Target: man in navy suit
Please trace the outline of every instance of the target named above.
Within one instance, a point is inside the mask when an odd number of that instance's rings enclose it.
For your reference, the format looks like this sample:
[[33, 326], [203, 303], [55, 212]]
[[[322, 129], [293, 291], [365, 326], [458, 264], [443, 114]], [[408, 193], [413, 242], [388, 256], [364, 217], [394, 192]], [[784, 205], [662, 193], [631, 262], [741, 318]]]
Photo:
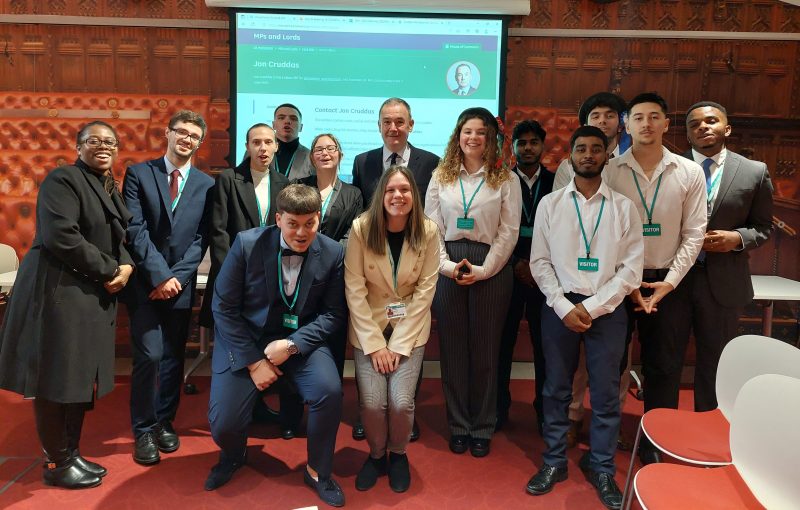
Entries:
[[352, 174], [352, 184], [361, 190], [365, 210], [368, 208], [380, 177], [386, 169], [393, 165], [407, 166], [412, 172], [420, 192], [420, 196], [424, 199], [433, 171], [439, 163], [439, 157], [432, 153], [412, 146], [408, 141], [409, 134], [412, 132], [414, 124], [409, 105], [405, 100], [395, 97], [385, 100], [380, 109], [378, 125], [384, 142], [383, 147], [359, 154], [355, 157]]
[[228, 482], [236, 471], [245, 463], [248, 426], [252, 418], [252, 411], [260, 392], [282, 377], [295, 387], [309, 407], [308, 424], [308, 460], [303, 480], [315, 490], [324, 502], [333, 506], [344, 506], [344, 495], [338, 483], [331, 478], [333, 456], [342, 407], [341, 381], [327, 340], [345, 324], [347, 312], [345, 304], [343, 270], [344, 251], [340, 244], [323, 235], [316, 236], [320, 221], [321, 200], [317, 189], [295, 183], [282, 190], [277, 199], [276, 225], [248, 230], [238, 234], [222, 266], [216, 281], [212, 304], [215, 326], [215, 345], [212, 363], [212, 380], [208, 415], [213, 439], [221, 449], [219, 463], [213, 467], [205, 483], [205, 490], [214, 490]]
[[195, 290], [197, 268], [204, 254], [209, 198], [214, 180], [192, 165], [192, 157], [202, 142], [206, 132], [206, 123], [198, 113], [184, 110], [173, 115], [165, 132], [168, 146], [165, 157], [128, 167], [123, 186], [123, 194], [133, 218], [128, 225], [128, 246], [136, 265], [134, 280], [126, 297], [128, 303], [133, 361], [130, 404], [132, 428], [135, 439], [134, 460], [142, 465], [152, 465], [160, 461], [159, 452], [172, 452], [178, 449], [180, 441], [172, 425], [179, 403], [185, 348]]

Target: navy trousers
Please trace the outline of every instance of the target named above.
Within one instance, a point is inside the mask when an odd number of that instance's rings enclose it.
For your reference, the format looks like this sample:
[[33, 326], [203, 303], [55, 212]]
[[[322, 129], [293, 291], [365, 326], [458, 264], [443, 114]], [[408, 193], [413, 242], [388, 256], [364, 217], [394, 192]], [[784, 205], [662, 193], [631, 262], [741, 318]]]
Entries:
[[[321, 346], [307, 356], [293, 355], [280, 368], [286, 377], [295, 385], [300, 396], [309, 407], [307, 434], [308, 465], [316, 471], [322, 480], [330, 477], [337, 433], [341, 416], [342, 404], [341, 383], [334, 358], [327, 346]], [[247, 428], [251, 421], [253, 408], [260, 393], [255, 386], [246, 368], [235, 371], [228, 369], [212, 375], [208, 416], [212, 437], [221, 450], [220, 460], [240, 461], [244, 458], [247, 439]]]
[[[584, 342], [586, 365], [588, 371], [592, 412], [590, 427], [590, 468], [598, 472], [616, 473], [614, 458], [620, 422], [619, 383], [620, 379], [619, 364], [625, 348], [628, 321], [625, 306], [620, 304], [614, 312], [595, 318], [589, 330], [583, 333], [576, 333], [565, 327], [562, 321], [550, 307], [542, 305], [542, 343], [546, 364], [546, 373], [543, 395], [545, 453], [542, 458], [546, 464], [558, 467], [567, 466], [566, 437], [569, 427], [568, 410], [572, 397], [572, 384], [578, 361], [580, 341]], [[574, 303], [581, 303], [587, 297], [576, 294], [566, 294], [567, 298]]]
[[156, 423], [175, 420], [180, 399], [182, 384], [185, 353], [191, 310], [187, 309], [174, 310], [155, 304], [143, 304], [129, 307], [131, 340], [133, 361], [130, 404], [132, 429], [135, 437], [152, 430]]

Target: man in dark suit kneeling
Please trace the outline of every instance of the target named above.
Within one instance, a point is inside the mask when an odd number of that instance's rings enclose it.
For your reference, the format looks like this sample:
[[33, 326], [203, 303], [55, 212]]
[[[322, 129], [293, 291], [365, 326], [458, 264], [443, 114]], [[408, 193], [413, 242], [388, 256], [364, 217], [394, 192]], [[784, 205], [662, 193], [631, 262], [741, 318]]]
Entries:
[[340, 487], [331, 477], [333, 455], [342, 406], [341, 382], [327, 341], [346, 321], [343, 272], [343, 250], [340, 244], [322, 235], [318, 236], [321, 201], [317, 189], [302, 185], [289, 185], [277, 197], [276, 226], [251, 229], [238, 234], [221, 268], [216, 281], [212, 304], [215, 326], [215, 347], [213, 356], [209, 419], [212, 436], [221, 449], [219, 463], [213, 467], [205, 483], [206, 490], [213, 490], [225, 484], [245, 461], [248, 424], [252, 418], [252, 409], [261, 391], [283, 377], [293, 384], [309, 407], [308, 428], [308, 461], [304, 475], [305, 483], [315, 489], [322, 500], [332, 506], [344, 506], [344, 496]]

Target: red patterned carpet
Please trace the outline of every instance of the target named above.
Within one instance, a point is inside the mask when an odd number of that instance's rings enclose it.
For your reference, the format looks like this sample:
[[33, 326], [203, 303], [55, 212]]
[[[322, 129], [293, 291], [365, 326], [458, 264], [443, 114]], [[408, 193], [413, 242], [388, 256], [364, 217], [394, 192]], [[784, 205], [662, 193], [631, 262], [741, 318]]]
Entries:
[[[214, 492], [203, 491], [203, 483], [211, 466], [216, 462], [218, 451], [210, 436], [206, 416], [209, 378], [195, 377], [200, 394], [184, 397], [175, 425], [183, 444], [176, 453], [162, 455], [161, 463], [148, 469], [133, 463], [128, 407], [129, 387], [126, 378], [118, 378], [118, 386], [87, 415], [82, 448], [84, 456], [100, 462], [110, 470], [101, 487], [78, 492], [46, 487], [41, 482], [40, 452], [33, 424], [32, 405], [13, 394], [0, 390], [0, 508], [11, 509], [204, 509], [264, 508], [286, 510], [322, 504], [302, 482], [306, 441], [303, 437], [288, 442], [277, 437], [277, 427], [253, 426], [249, 443], [248, 465], [237, 473], [229, 484]], [[333, 476], [341, 483], [347, 498], [346, 509], [515, 509], [522, 508], [577, 509], [603, 509], [576, 464], [586, 444], [570, 451], [570, 478], [546, 496], [528, 497], [523, 488], [541, 460], [542, 440], [535, 431], [534, 413], [530, 404], [533, 392], [532, 381], [518, 380], [512, 381], [513, 404], [510, 424], [493, 439], [491, 455], [482, 459], [453, 455], [448, 449], [443, 401], [439, 379], [425, 379], [417, 412], [422, 434], [421, 441], [410, 445], [408, 452], [412, 470], [412, 488], [405, 494], [393, 494], [385, 477], [371, 491], [359, 492], [354, 489], [355, 476], [366, 456], [367, 444], [351, 440], [351, 425], [356, 412], [354, 381], [345, 379], [345, 414], [339, 430]], [[641, 403], [629, 398], [623, 424], [628, 435], [634, 436], [636, 417], [641, 414]], [[617, 481], [622, 486], [630, 456], [619, 452]], [[691, 406], [690, 392], [683, 392], [685, 406]]]

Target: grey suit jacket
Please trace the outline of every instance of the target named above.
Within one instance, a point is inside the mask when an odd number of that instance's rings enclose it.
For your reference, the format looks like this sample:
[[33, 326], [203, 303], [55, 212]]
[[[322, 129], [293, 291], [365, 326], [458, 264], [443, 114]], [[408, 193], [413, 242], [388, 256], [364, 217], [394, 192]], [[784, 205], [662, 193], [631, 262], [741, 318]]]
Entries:
[[[741, 235], [743, 242], [743, 250], [724, 253], [706, 252], [706, 268], [711, 286], [711, 293], [719, 304], [730, 307], [743, 306], [752, 300], [753, 293], [748, 262], [750, 250], [766, 243], [772, 233], [773, 187], [767, 167], [763, 162], [754, 161], [728, 150], [718, 193], [708, 220], [707, 230], [721, 230], [736, 231]], [[686, 155], [692, 160], [691, 150]]]
[[[316, 174], [310, 159], [310, 150], [306, 147], [300, 144], [296, 150], [288, 175], [281, 173], [291, 181], [304, 178]], [[276, 166], [277, 157], [274, 157], [268, 169], [277, 171]], [[287, 169], [281, 168], [282, 173]]]

